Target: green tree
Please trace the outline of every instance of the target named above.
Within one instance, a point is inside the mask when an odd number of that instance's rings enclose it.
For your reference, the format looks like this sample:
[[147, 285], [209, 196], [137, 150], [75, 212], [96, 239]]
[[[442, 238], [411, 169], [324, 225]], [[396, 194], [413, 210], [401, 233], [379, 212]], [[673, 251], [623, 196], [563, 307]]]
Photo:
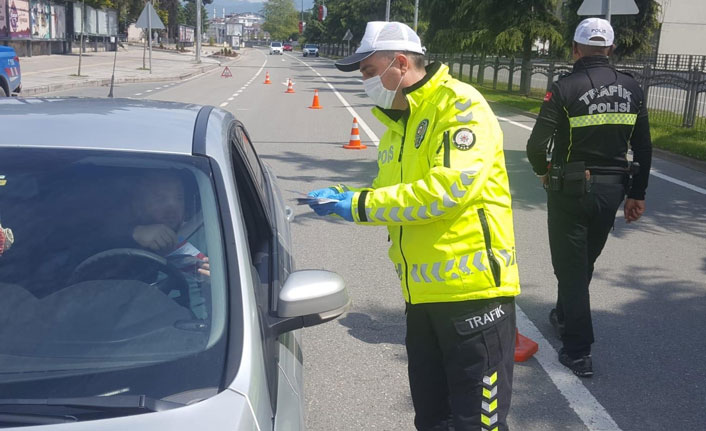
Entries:
[[[360, 43], [368, 21], [383, 21], [385, 17], [386, 0], [326, 0], [325, 4], [328, 9], [328, 15], [324, 23], [325, 28], [324, 39], [333, 42], [340, 42], [349, 28], [353, 34], [352, 45]], [[390, 20], [404, 22], [411, 26], [413, 22], [414, 0], [396, 0], [391, 2]]]
[[[652, 45], [654, 37], [659, 27], [660, 4], [655, 0], [635, 0], [639, 11], [638, 15], [615, 15], [611, 17], [611, 23], [614, 29], [616, 50], [615, 55], [619, 58], [636, 55], [652, 54], [656, 47]], [[584, 0], [568, 0], [564, 13], [564, 20], [566, 24], [564, 28], [567, 53], [569, 52], [575, 29], [579, 22], [587, 17], [575, 14]]]
[[279, 40], [287, 40], [293, 34], [298, 32], [298, 13], [295, 8], [292, 0], [269, 0], [264, 5], [263, 13], [265, 17], [265, 21], [262, 27], [264, 31], [268, 31], [272, 39]]
[[[183, 15], [185, 19], [185, 24], [196, 28], [196, 3], [193, 1], [187, 1], [183, 8]], [[208, 29], [208, 17], [206, 8], [202, 4], [201, 9], [201, 18], [202, 34]]]

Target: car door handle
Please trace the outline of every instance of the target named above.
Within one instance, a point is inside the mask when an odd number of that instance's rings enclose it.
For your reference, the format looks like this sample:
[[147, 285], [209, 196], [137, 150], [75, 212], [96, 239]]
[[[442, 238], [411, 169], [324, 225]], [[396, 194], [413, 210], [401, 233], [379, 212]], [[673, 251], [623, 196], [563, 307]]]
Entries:
[[289, 222], [291, 222], [294, 217], [294, 212], [291, 207], [287, 206], [285, 206], [285, 210], [286, 220]]

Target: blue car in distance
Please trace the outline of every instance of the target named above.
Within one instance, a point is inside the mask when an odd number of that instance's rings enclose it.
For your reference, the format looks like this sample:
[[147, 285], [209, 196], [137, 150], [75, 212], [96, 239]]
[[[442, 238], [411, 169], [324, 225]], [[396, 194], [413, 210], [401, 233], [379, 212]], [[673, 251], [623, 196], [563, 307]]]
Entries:
[[21, 75], [19, 59], [15, 52], [14, 48], [6, 46], [0, 46], [0, 97], [8, 96], [21, 91]]

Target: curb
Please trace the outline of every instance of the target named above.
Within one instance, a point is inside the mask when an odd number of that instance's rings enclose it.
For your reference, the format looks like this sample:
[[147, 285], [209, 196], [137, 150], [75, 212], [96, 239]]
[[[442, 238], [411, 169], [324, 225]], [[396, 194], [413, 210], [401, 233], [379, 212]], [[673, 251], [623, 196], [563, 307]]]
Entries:
[[[98, 79], [76, 82], [52, 84], [28, 88], [23, 88], [19, 95], [20, 97], [33, 96], [51, 92], [60, 91], [76, 88], [110, 86], [111, 78]], [[138, 77], [116, 78], [114, 84], [130, 83], [151, 82], [156, 82], [172, 80], [184, 80], [209, 71], [221, 66], [220, 60], [218, 63], [200, 67], [194, 71], [179, 75], [156, 77]]]

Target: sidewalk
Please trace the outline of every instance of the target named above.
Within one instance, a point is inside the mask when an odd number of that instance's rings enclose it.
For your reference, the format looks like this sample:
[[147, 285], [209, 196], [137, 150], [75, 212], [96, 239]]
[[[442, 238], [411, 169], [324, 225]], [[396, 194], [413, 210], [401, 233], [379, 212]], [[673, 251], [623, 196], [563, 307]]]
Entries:
[[[26, 97], [78, 87], [110, 85], [115, 52], [88, 52], [82, 55], [81, 76], [75, 76], [78, 70], [79, 58], [78, 54], [25, 57], [20, 59], [22, 78], [22, 90], [20, 95]], [[143, 48], [127, 45], [118, 51], [115, 73], [115, 84], [185, 79], [218, 67], [221, 60], [207, 57], [208, 51], [201, 56], [201, 64], [195, 63], [193, 52], [181, 53], [152, 49], [152, 73], [148, 70], [142, 70], [143, 62]], [[145, 65], [149, 68], [149, 52], [145, 52]]]

